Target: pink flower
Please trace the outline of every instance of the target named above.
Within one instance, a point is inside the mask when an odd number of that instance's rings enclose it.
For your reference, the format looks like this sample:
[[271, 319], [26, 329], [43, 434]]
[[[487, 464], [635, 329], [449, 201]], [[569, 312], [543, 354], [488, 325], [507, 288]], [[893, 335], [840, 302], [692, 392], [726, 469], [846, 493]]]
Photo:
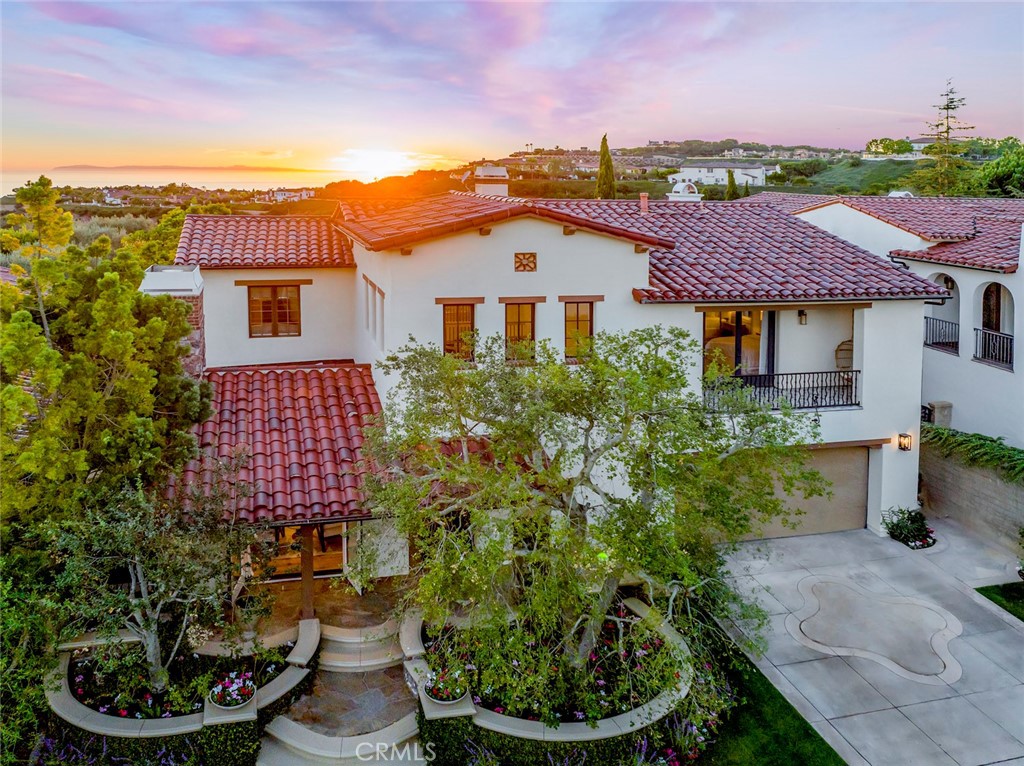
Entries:
[[125, 709], [120, 709], [118, 714], [122, 717], [127, 717], [128, 713], [129, 712]]

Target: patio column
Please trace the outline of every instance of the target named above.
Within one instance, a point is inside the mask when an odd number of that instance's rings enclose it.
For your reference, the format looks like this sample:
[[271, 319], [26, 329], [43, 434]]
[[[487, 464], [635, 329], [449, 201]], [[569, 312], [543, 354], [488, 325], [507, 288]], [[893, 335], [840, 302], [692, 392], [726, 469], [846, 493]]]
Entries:
[[309, 619], [314, 617], [313, 593], [314, 585], [313, 543], [314, 535], [314, 529], [312, 525], [304, 525], [300, 527], [302, 540], [301, 555], [301, 586], [302, 604], [301, 619]]

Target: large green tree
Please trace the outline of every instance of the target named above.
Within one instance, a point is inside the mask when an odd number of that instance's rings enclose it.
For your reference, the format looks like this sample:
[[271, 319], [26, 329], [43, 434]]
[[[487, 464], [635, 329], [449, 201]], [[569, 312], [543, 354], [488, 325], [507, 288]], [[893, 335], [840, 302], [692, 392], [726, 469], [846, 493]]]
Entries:
[[[761, 523], [786, 514], [786, 504], [775, 488], [817, 494], [825, 489], [819, 475], [805, 468], [805, 451], [792, 445], [815, 441], [813, 423], [788, 411], [772, 412], [756, 404], [737, 383], [714, 364], [707, 380], [708, 398], [696, 387], [700, 347], [679, 329], [650, 328], [617, 335], [599, 333], [574, 365], [565, 365], [562, 353], [543, 342], [522, 351], [521, 363], [510, 364], [503, 337], [478, 342], [472, 368], [432, 346], [410, 345], [388, 359], [381, 369], [400, 381], [379, 428], [369, 430], [367, 451], [380, 472], [367, 488], [377, 513], [394, 516], [400, 530], [412, 538], [417, 586], [411, 599], [434, 625], [468, 611], [480, 632], [479, 646], [502, 646], [513, 634], [551, 652], [550, 662], [539, 662], [527, 698], [547, 684], [561, 687], [587, 660], [616, 595], [623, 581], [641, 582], [651, 599], [663, 599], [677, 615], [721, 582], [719, 544], [754, 532]], [[473, 657], [484, 677], [507, 659], [498, 648]]]
[[866, 145], [866, 151], [873, 154], [892, 155], [906, 154], [912, 152], [913, 148], [910, 141], [903, 139], [893, 139], [887, 138], [879, 138], [868, 141]]
[[607, 139], [607, 133], [602, 138], [600, 147], [599, 160], [599, 169], [597, 178], [596, 195], [598, 199], [616, 199], [615, 175], [613, 162]]
[[976, 178], [976, 188], [980, 194], [1004, 197], [1024, 197], [1024, 148], [1019, 147], [1005, 153], [997, 159], [984, 164], [979, 168]]
[[[156, 487], [193, 455], [196, 447], [190, 428], [209, 414], [209, 393], [205, 385], [183, 374], [181, 361], [188, 348], [182, 343], [191, 331], [187, 321], [188, 307], [168, 296], [153, 296], [138, 292], [143, 273], [136, 258], [125, 252], [109, 257], [109, 242], [101, 241], [86, 251], [74, 246], [31, 266], [33, 275], [45, 264], [44, 312], [35, 311], [36, 297], [28, 283], [40, 280], [21, 279], [22, 290], [5, 284], [0, 302], [0, 458], [5, 466], [0, 478], [3, 535], [7, 554], [14, 547], [38, 548], [36, 525], [43, 520], [75, 513], [83, 499], [129, 480]], [[49, 340], [40, 321], [41, 312], [49, 316]]]

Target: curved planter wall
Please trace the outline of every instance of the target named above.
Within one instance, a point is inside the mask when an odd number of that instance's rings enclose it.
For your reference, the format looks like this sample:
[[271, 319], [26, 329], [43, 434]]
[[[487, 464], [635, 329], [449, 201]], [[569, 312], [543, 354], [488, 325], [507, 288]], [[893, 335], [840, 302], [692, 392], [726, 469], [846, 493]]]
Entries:
[[[400, 634], [405, 655], [412, 658], [405, 663], [407, 679], [416, 690], [426, 719], [431, 720], [456, 717], [471, 716], [473, 724], [481, 728], [515, 738], [553, 742], [580, 742], [606, 739], [631, 733], [665, 718], [688, 693], [692, 679], [692, 669], [675, 687], [666, 690], [648, 702], [630, 711], [597, 721], [596, 725], [572, 722], [562, 724], [556, 728], [541, 723], [503, 715], [474, 705], [468, 698], [459, 703], [442, 705], [431, 700], [424, 691], [424, 685], [429, 676], [429, 668], [422, 656], [425, 652], [420, 636], [422, 617], [413, 611], [402, 623]], [[690, 654], [686, 641], [671, 625], [644, 603], [636, 599], [626, 599], [623, 604], [639, 617], [651, 620], [666, 642], [672, 644], [686, 656]]]
[[269, 683], [257, 689], [255, 703], [229, 709], [218, 708], [205, 699], [203, 712], [169, 718], [143, 719], [120, 718], [103, 714], [84, 705], [71, 694], [68, 679], [70, 650], [105, 644], [109, 642], [87, 636], [60, 646], [59, 664], [47, 685], [46, 694], [49, 705], [55, 714], [68, 723], [91, 734], [128, 738], [152, 738], [194, 733], [207, 726], [257, 720], [259, 710], [275, 702], [296, 687], [310, 671], [304, 667], [315, 653], [320, 634], [319, 620], [302, 620], [298, 627], [287, 631], [289, 637], [281, 641], [279, 645], [295, 639], [296, 644], [287, 658], [289, 667]]

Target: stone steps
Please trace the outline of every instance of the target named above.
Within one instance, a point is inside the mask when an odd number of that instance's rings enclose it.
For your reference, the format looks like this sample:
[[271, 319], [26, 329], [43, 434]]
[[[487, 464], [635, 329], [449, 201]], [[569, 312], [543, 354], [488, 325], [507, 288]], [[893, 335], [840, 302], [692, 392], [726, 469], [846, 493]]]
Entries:
[[358, 642], [326, 640], [322, 640], [319, 661], [320, 670], [330, 672], [363, 672], [383, 669], [402, 664], [405, 658], [397, 636], [391, 635], [385, 638]]
[[425, 754], [418, 740], [415, 713], [410, 715], [376, 732], [350, 737], [331, 737], [317, 733], [283, 716], [277, 717], [268, 725], [257, 762], [257, 766], [346, 766], [369, 763], [390, 764], [426, 764]]

